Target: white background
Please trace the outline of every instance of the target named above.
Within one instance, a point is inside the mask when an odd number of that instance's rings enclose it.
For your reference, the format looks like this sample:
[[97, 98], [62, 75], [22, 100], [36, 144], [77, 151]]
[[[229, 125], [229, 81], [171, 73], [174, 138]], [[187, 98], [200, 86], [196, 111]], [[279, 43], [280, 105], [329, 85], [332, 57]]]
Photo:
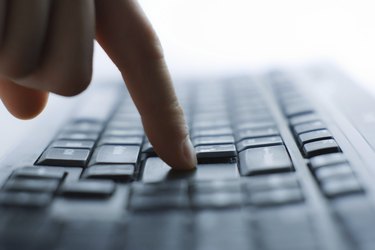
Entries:
[[[375, 86], [375, 5], [373, 0], [232, 0], [140, 0], [141, 4], [161, 39], [168, 64], [173, 76], [221, 72], [240, 72], [268, 67], [273, 65], [298, 64], [313, 61], [328, 60], [338, 64], [367, 87]], [[0, 106], [0, 156], [13, 147], [22, 139], [39, 120], [20, 121], [11, 117], [4, 108]], [[119, 74], [116, 69], [97, 45], [95, 53], [94, 77], [98, 79]], [[52, 97], [53, 101], [60, 98]]]

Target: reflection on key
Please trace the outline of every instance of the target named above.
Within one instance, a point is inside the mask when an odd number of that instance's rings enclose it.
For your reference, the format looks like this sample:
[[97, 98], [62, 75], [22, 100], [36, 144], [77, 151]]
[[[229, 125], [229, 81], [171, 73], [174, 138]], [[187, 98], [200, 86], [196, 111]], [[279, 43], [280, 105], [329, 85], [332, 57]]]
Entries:
[[243, 151], [239, 154], [240, 162], [240, 171], [242, 175], [250, 175], [270, 173], [279, 172], [292, 171], [292, 163], [289, 156], [285, 146], [282, 145], [278, 146], [273, 146], [257, 148], [253, 148]]
[[109, 145], [106, 145], [99, 147], [95, 152], [92, 160], [90, 165], [97, 164], [136, 164], [137, 161], [140, 148], [139, 146], [129, 146]]

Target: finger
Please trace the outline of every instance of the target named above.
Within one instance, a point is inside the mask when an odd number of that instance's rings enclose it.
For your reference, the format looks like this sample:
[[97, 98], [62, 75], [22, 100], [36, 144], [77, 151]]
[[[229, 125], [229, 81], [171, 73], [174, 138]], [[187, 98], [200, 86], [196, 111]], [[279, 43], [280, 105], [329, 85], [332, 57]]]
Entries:
[[18, 85], [11, 81], [0, 77], [0, 97], [2, 101], [10, 113], [16, 117], [22, 119], [30, 119], [34, 117], [40, 113], [44, 108], [47, 102], [48, 98], [48, 94], [47, 92], [31, 89]]
[[[37, 67], [44, 42], [48, 22], [50, 2], [49, 0], [30, 0], [26, 1], [22, 0], [12, 0], [7, 2], [6, 15], [0, 13], [2, 17], [6, 16], [5, 21], [3, 37], [0, 49], [0, 72], [4, 75], [14, 78], [24, 77], [32, 72]], [[4, 5], [5, 1], [1, 1], [0, 5]], [[0, 10], [4, 11], [5, 9]]]
[[178, 169], [190, 169], [196, 166], [196, 158], [194, 150], [190, 141], [184, 119], [183, 112], [178, 103], [164, 59], [160, 44], [154, 32], [137, 3], [132, 0], [120, 0], [114, 1], [96, 0], [97, 39], [101, 45], [121, 71], [131, 95], [141, 115], [146, 133], [155, 150], [162, 159], [171, 166]]
[[48, 91], [67, 96], [75, 95], [83, 91], [89, 84], [91, 80], [92, 67], [93, 42], [95, 35], [95, 17], [94, 4], [93, 0], [55, 0], [51, 8], [51, 17], [42, 60], [38, 69], [31, 75], [23, 79], [17, 79], [17, 83], [27, 86]]
[[6, 0], [0, 0], [0, 46], [1, 46], [3, 38], [4, 27], [5, 25], [6, 9]]

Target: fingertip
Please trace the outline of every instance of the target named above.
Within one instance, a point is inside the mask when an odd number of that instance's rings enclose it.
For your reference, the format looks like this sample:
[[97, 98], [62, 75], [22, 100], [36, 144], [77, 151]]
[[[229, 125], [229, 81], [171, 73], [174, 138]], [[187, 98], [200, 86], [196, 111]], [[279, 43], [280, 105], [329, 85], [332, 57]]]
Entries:
[[9, 112], [14, 116], [19, 119], [25, 120], [34, 118], [35, 117], [42, 112], [45, 107], [48, 100], [48, 92], [36, 90], [24, 87], [16, 84], [11, 81], [4, 79], [0, 79], [0, 96], [3, 103]]
[[181, 165], [181, 169], [192, 170], [190, 169], [195, 169], [197, 164], [197, 159], [195, 150], [189, 136], [186, 136], [182, 143], [182, 155], [184, 156], [184, 160]]
[[25, 102], [21, 102], [13, 103], [9, 105], [5, 105], [10, 113], [17, 118], [23, 120], [27, 120], [32, 119], [39, 115], [44, 109], [47, 103], [48, 99], [48, 93], [33, 93], [35, 94], [28, 96], [31, 98]]

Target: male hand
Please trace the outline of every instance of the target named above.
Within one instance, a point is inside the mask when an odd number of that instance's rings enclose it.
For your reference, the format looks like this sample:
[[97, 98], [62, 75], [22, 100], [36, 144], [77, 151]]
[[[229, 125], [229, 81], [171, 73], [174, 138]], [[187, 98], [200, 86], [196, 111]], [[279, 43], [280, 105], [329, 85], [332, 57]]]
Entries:
[[189, 138], [182, 111], [174, 92], [158, 38], [135, 0], [0, 0], [0, 98], [7, 108], [14, 116], [24, 119], [32, 118], [42, 111], [47, 101], [49, 92], [67, 96], [76, 95], [83, 91], [91, 81], [92, 69], [93, 41], [97, 40], [120, 70], [130, 93], [141, 115], [145, 131], [156, 152], [168, 164], [176, 169], [190, 169], [196, 166], [196, 157]]

